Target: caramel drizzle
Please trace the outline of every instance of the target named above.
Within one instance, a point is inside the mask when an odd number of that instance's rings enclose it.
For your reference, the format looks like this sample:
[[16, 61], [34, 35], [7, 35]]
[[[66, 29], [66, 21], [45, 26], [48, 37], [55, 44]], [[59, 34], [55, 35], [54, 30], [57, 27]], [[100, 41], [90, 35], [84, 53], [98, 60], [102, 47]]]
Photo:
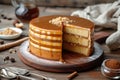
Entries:
[[41, 34], [45, 35], [43, 34], [48, 35], [61, 35], [62, 34], [60, 30], [50, 30], [44, 29], [39, 27], [39, 28], [35, 26], [31, 25], [30, 26], [29, 30], [33, 30], [31, 31]]
[[42, 46], [37, 45], [32, 42], [30, 42], [31, 45], [39, 49], [39, 50], [43, 50], [55, 52], [61, 52], [61, 49], [55, 49]]
[[34, 32], [38, 34], [51, 36], [57, 36], [55, 37], [60, 36], [62, 35], [57, 33], [56, 31], [56, 33], [46, 32], [48, 31], [42, 32], [42, 29], [41, 31], [37, 31], [35, 28], [35, 30], [32, 28], [31, 28], [28, 30]]
[[55, 40], [59, 40], [57, 41], [61, 40], [61, 36], [57, 37], [59, 36], [54, 37], [54, 36], [43, 35], [39, 34], [36, 33], [31, 31], [30, 29], [29, 31], [30, 35], [32, 35], [42, 39], [53, 40], [54, 41]]
[[41, 41], [37, 42], [31, 38], [30, 37], [30, 41], [34, 43], [35, 44], [42, 46], [51, 48], [55, 48], [60, 49], [61, 47], [61, 44], [59, 42], [58, 44], [60, 44], [60, 45], [56, 45], [58, 46], [54, 45], [50, 44], [52, 45], [48, 44], [43, 43], [45, 44], [41, 43]]

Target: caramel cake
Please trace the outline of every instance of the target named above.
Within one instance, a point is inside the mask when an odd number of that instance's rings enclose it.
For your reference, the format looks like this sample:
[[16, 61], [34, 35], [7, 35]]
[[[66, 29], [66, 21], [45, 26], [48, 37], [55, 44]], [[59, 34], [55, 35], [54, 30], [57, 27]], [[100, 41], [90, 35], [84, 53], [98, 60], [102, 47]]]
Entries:
[[62, 49], [63, 49], [74, 52], [85, 55], [86, 56], [90, 56], [92, 54], [93, 46], [93, 39], [94, 25], [91, 21], [81, 18], [73, 16], [65, 16], [58, 15], [54, 16], [46, 16], [33, 19], [30, 23], [29, 28], [29, 32], [30, 42], [29, 40], [30, 45], [29, 46], [31, 53], [39, 57], [47, 59], [56, 60], [60, 60], [62, 59], [62, 55], [65, 55], [63, 54], [62, 53]]

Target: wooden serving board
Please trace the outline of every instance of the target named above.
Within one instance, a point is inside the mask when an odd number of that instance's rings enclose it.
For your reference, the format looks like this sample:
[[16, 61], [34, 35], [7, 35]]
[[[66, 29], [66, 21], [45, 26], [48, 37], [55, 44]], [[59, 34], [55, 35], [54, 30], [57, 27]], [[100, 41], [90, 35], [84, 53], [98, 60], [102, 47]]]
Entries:
[[63, 58], [64, 62], [57, 61], [44, 59], [42, 58], [40, 58], [32, 54], [28, 51], [29, 41], [26, 41], [22, 43], [20, 47], [20, 49], [19, 56], [22, 61], [29, 66], [30, 66], [37, 69], [46, 71], [55, 72], [68, 72], [79, 71], [83, 71], [93, 68], [97, 66], [102, 62], [103, 58], [103, 51], [98, 43], [95, 42], [94, 45], [94, 51], [92, 55], [88, 57], [86, 57], [82, 55], [76, 53], [64, 51], [63, 54]]

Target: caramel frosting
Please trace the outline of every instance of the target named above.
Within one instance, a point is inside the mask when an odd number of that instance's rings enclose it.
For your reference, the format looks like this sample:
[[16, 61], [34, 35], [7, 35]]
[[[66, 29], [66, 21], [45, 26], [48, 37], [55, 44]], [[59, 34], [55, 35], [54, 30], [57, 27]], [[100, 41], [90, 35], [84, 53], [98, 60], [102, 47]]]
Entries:
[[[75, 24], [73, 25], [79, 28], [80, 27], [91, 29], [93, 29], [94, 24], [90, 21], [83, 18], [72, 16], [58, 15], [54, 15], [52, 16], [46, 16], [38, 18], [33, 19], [30, 23], [31, 25], [41, 28], [41, 29], [52, 30], [52, 32], [55, 32], [53, 30], [61, 30], [61, 27], [59, 27], [56, 25], [50, 23], [49, 21], [58, 17], [66, 17], [70, 19], [70, 20], [74, 20], [69, 23], [70, 24], [72, 25]], [[43, 25], [44, 25], [44, 26], [43, 27]], [[53, 25], [54, 25], [54, 26], [53, 27]]]

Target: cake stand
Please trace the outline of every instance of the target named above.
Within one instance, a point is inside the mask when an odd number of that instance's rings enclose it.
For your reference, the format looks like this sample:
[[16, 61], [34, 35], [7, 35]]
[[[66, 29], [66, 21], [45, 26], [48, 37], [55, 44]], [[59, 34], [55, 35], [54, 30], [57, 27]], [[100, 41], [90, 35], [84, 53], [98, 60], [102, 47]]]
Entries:
[[28, 51], [29, 43], [29, 41], [26, 41], [22, 43], [20, 47], [19, 56], [22, 61], [27, 65], [40, 70], [54, 72], [68, 72], [79, 71], [83, 71], [88, 70], [97, 66], [100, 65], [103, 59], [103, 51], [98, 43], [94, 42], [94, 51], [92, 55], [88, 57], [86, 57], [82, 55], [75, 53], [71, 52], [63, 51], [63, 58], [64, 62], [57, 61], [44, 59], [42, 58], [40, 58], [32, 54]]

